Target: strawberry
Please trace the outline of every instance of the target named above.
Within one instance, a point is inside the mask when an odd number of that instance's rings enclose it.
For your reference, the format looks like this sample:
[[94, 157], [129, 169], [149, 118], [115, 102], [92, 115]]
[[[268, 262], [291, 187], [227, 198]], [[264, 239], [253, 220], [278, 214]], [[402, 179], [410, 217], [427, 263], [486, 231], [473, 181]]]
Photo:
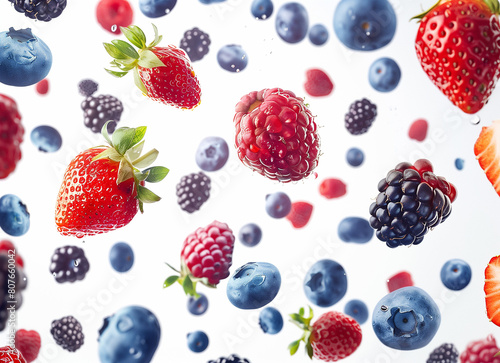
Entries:
[[484, 171], [488, 179], [493, 186], [498, 195], [500, 196], [500, 120], [493, 121], [491, 125], [487, 127], [483, 127], [474, 146], [474, 153], [481, 167]]
[[490, 333], [487, 338], [469, 343], [464, 351], [460, 354], [460, 363], [500, 363], [500, 357], [496, 356], [500, 348], [497, 346], [495, 338]]
[[309, 306], [309, 318], [304, 316], [305, 311], [302, 307], [298, 314], [291, 314], [292, 322], [300, 328], [304, 330], [304, 334], [299, 340], [292, 342], [289, 346], [290, 354], [294, 355], [298, 349], [301, 341], [306, 342], [306, 351], [310, 359], [315, 358], [327, 362], [334, 362], [347, 357], [353, 353], [357, 349], [361, 342], [362, 338], [362, 332], [359, 324], [352, 318], [342, 313], [333, 311], [327, 312], [322, 315], [311, 326], [311, 321], [313, 317], [313, 311]]
[[316, 97], [327, 96], [334, 90], [334, 85], [329, 76], [323, 71], [319, 69], [309, 69], [306, 73], [306, 81], [304, 85], [305, 91], [311, 96]]
[[307, 225], [310, 219], [313, 209], [313, 205], [307, 202], [300, 201], [298, 202], [293, 202], [290, 212], [286, 215], [286, 219], [288, 219], [292, 224], [294, 228], [301, 228]]
[[150, 167], [142, 172], [137, 169], [149, 166], [157, 157], [158, 151], [154, 149], [140, 157], [144, 143], [143, 138], [147, 127], [129, 128], [125, 127], [117, 129], [113, 134], [111, 139], [107, 132], [107, 122], [102, 129], [102, 134], [110, 146], [92, 148], [84, 151], [71, 161], [64, 175], [63, 181], [57, 199], [55, 215], [55, 219], [59, 232], [64, 235], [75, 235], [80, 238], [86, 235], [92, 235], [108, 232], [124, 226], [130, 222], [136, 214], [138, 209], [143, 213], [143, 203], [157, 202], [161, 198], [140, 184], [144, 181], [159, 182], [167, 175], [169, 169], [162, 167]]
[[193, 109], [200, 104], [201, 91], [199, 84], [187, 55], [183, 50], [172, 45], [165, 47], [157, 47], [163, 36], [158, 35], [157, 28], [153, 25], [155, 33], [155, 38], [153, 42], [146, 46], [146, 38], [142, 30], [136, 26], [125, 27], [120, 28], [128, 40], [140, 50], [136, 51], [131, 44], [121, 40], [114, 40], [110, 43], [104, 43], [104, 47], [110, 56], [114, 59], [111, 63], [112, 67], [118, 68], [120, 71], [106, 70], [115, 77], [124, 77], [129, 71], [133, 70], [135, 84], [143, 94], [154, 100], [183, 109]]
[[428, 11], [413, 18], [421, 19], [415, 42], [416, 53], [422, 67], [433, 83], [448, 97], [450, 101], [464, 112], [470, 114], [476, 113], [487, 103], [500, 74], [500, 24], [498, 18], [500, 6], [497, 0], [441, 0]]
[[28, 331], [23, 329], [19, 329], [16, 333], [15, 337], [16, 347], [22, 354], [28, 363], [34, 361], [37, 357], [39, 353], [41, 346], [41, 339], [39, 333], [33, 330]]
[[106, 30], [114, 34], [121, 34], [120, 26], [126, 27], [132, 24], [133, 16], [133, 10], [130, 4], [127, 0], [100, 0], [96, 9], [96, 18], [100, 25]]
[[28, 363], [19, 350], [15, 348], [8, 346], [4, 347], [0, 347], [0, 363]]
[[491, 322], [500, 327], [500, 256], [495, 256], [490, 259], [490, 261], [485, 270], [485, 280], [484, 287], [487, 315]]
[[206, 286], [215, 288], [218, 283], [229, 276], [229, 269], [232, 264], [232, 254], [234, 245], [235, 237], [227, 224], [218, 221], [214, 221], [207, 226], [198, 228], [195, 232], [187, 236], [183, 244], [181, 255], [181, 267], [180, 271], [167, 264], [171, 268], [181, 275], [173, 275], [167, 278], [164, 283], [164, 288], [171, 286], [173, 283], [178, 282], [182, 285], [186, 294], [198, 297], [196, 290], [196, 284], [199, 282]]
[[14, 100], [7, 96], [0, 94], [0, 180], [5, 178], [14, 171], [17, 163], [21, 158], [21, 152], [20, 145], [23, 141], [24, 129], [21, 123], [21, 117], [17, 108], [17, 104]]

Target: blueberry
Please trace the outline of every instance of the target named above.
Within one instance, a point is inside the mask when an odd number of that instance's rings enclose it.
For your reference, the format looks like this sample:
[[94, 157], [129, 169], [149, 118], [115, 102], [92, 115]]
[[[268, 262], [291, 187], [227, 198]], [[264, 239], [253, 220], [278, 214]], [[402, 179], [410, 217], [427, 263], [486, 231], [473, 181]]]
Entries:
[[203, 294], [198, 292], [199, 296], [200, 297], [196, 298], [194, 296], [190, 296], [188, 300], [187, 307], [189, 312], [194, 315], [201, 315], [205, 313], [208, 308], [208, 301], [207, 297]]
[[128, 306], [121, 309], [111, 316], [104, 319], [103, 325], [99, 331], [99, 335], [98, 339], [99, 345], [99, 357], [101, 363], [150, 363], [160, 341], [161, 329], [158, 321], [155, 315], [147, 309], [139, 306]]
[[340, 264], [335, 261], [327, 259], [317, 261], [306, 274], [303, 286], [306, 297], [314, 304], [321, 307], [330, 307], [339, 301], [345, 296], [347, 289], [347, 279], [345, 270]]
[[22, 236], [29, 230], [30, 224], [30, 215], [26, 207], [17, 196], [11, 194], [7, 194], [0, 198], [0, 228], [6, 233], [12, 236]]
[[395, 33], [396, 27], [396, 15], [392, 6], [387, 0], [341, 0], [336, 7], [333, 21], [334, 31], [341, 42], [350, 49], [362, 51], [370, 51], [378, 49], [388, 44], [392, 39]]
[[380, 341], [385, 345], [393, 349], [406, 350], [412, 350], [421, 348], [427, 345], [434, 337], [440, 325], [441, 319], [439, 308], [431, 297], [423, 290], [413, 286], [398, 289], [382, 298], [377, 304], [372, 316], [372, 323], [375, 333]]
[[110, 263], [114, 270], [118, 272], [125, 272], [129, 271], [132, 267], [134, 263], [134, 254], [132, 249], [128, 243], [122, 242], [118, 242], [112, 246], [109, 256]]
[[374, 232], [369, 223], [366, 219], [358, 217], [347, 217], [342, 220], [339, 224], [338, 229], [338, 235], [341, 240], [345, 242], [363, 243], [367, 243], [372, 239]]
[[276, 309], [272, 307], [267, 307], [260, 311], [259, 318], [259, 324], [264, 333], [273, 335], [278, 333], [282, 330], [284, 322], [281, 313]]
[[329, 37], [329, 34], [327, 29], [324, 25], [320, 24], [316, 24], [310, 28], [308, 36], [309, 36], [309, 40], [315, 45], [322, 45], [326, 43]]
[[236, 307], [242, 309], [258, 309], [270, 303], [275, 297], [279, 291], [281, 284], [281, 276], [277, 268], [272, 264], [264, 262], [249, 262], [236, 270], [230, 279], [227, 285], [227, 296], [230, 302]]
[[291, 210], [292, 204], [290, 199], [286, 193], [282, 192], [277, 192], [270, 194], [266, 195], [265, 207], [268, 214], [270, 216], [277, 219], [286, 217]]
[[240, 230], [238, 236], [242, 244], [248, 247], [253, 247], [257, 245], [261, 240], [262, 236], [262, 232], [261, 228], [257, 225], [253, 223], [250, 223], [243, 226]]
[[464, 167], [464, 161], [465, 163], [464, 159], [460, 158], [457, 158], [455, 161], [455, 166], [457, 169], [458, 170], [462, 170]]
[[369, 70], [369, 76], [368, 76], [370, 85], [376, 90], [380, 92], [389, 92], [395, 89], [398, 85], [401, 78], [401, 71], [397, 63], [393, 59], [389, 58], [381, 58], [372, 63]]
[[441, 270], [440, 276], [442, 282], [447, 288], [451, 290], [458, 291], [464, 289], [468, 285], [471, 280], [471, 269], [470, 265], [466, 262], [460, 259], [451, 259], [444, 264]]
[[248, 63], [248, 57], [246, 53], [241, 46], [232, 44], [224, 46], [218, 51], [217, 56], [217, 60], [220, 66], [224, 69], [230, 72], [239, 72], [243, 70], [247, 67]]
[[139, 7], [142, 13], [146, 16], [150, 18], [156, 18], [164, 16], [169, 13], [173, 9], [177, 2], [177, 0], [139, 0]]
[[60, 134], [54, 127], [48, 126], [42, 125], [44, 126], [39, 126], [32, 130], [30, 137], [32, 142], [40, 151], [45, 152], [55, 152], [59, 150], [62, 144], [62, 139]]
[[253, 0], [251, 7], [251, 12], [254, 17], [260, 20], [266, 20], [272, 15], [274, 7], [272, 1], [270, 0]]
[[308, 14], [304, 6], [296, 2], [283, 4], [277, 13], [275, 25], [278, 34], [286, 43], [297, 43], [303, 40], [307, 34], [309, 26]]
[[364, 154], [362, 150], [358, 148], [353, 147], [348, 150], [346, 155], [346, 159], [348, 164], [354, 167], [358, 167], [359, 166], [363, 163], [364, 159]]
[[224, 139], [220, 137], [214, 136], [203, 138], [196, 151], [195, 159], [198, 166], [204, 171], [211, 172], [219, 170], [225, 165], [228, 159], [229, 155], [229, 150], [228, 145]]
[[360, 300], [354, 299], [355, 300], [351, 300], [345, 305], [344, 312], [348, 315], [355, 319], [360, 325], [364, 323], [368, 320], [369, 315], [367, 306], [364, 302]]
[[194, 352], [197, 353], [203, 352], [208, 346], [209, 342], [209, 338], [208, 338], [207, 334], [202, 331], [194, 331], [196, 332], [188, 333], [187, 336], [187, 341], [189, 349]]
[[206, 4], [207, 5], [215, 3], [218, 3], [226, 1], [227, 0], [199, 0], [202, 4]]

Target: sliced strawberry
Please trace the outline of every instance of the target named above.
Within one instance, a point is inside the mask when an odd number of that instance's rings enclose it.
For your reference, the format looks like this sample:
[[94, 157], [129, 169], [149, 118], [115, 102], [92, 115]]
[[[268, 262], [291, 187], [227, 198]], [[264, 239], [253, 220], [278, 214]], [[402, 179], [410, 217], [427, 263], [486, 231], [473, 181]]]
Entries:
[[500, 326], [500, 256], [492, 257], [488, 265], [485, 270], [485, 278], [484, 291], [486, 295], [485, 297], [486, 303], [487, 315], [491, 322], [492, 322], [496, 325]]
[[474, 146], [474, 153], [481, 167], [484, 171], [488, 179], [491, 183], [499, 196], [500, 194], [500, 120], [493, 121], [491, 125], [487, 127], [483, 127], [477, 140]]
[[307, 202], [298, 201], [300, 202], [293, 202], [291, 210], [286, 217], [292, 224], [294, 228], [301, 228], [307, 225], [310, 219], [313, 209], [313, 205]]

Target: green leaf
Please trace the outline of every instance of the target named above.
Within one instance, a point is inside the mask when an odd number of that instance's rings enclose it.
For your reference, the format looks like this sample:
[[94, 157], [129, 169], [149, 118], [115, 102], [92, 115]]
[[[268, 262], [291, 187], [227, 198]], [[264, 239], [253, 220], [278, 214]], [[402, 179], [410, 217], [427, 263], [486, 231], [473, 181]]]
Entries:
[[138, 196], [137, 194], [138, 199], [144, 203], [153, 203], [158, 201], [162, 199], [157, 195], [148, 189], [142, 186], [139, 185], [137, 186], [138, 190]]
[[290, 352], [290, 355], [294, 355], [297, 351], [300, 345], [301, 340], [297, 340], [289, 344], [288, 348]]
[[112, 146], [111, 138], [110, 137], [107, 130], [107, 127], [110, 122], [114, 122], [111, 120], [110, 120], [106, 122], [101, 129], [101, 133], [110, 146]]
[[304, 323], [304, 320], [302, 316], [298, 314], [294, 313], [289, 315], [291, 316], [290, 317], [295, 321], [300, 323]]
[[155, 149], [153, 149], [148, 152], [142, 156], [133, 161], [133, 165], [137, 168], [141, 169], [150, 166], [156, 159], [159, 154], [159, 152]]
[[310, 359], [314, 358], [313, 357], [313, 349], [311, 344], [310, 343], [306, 343], [306, 347], [307, 353]]
[[180, 274], [181, 272], [169, 264], [165, 262], [166, 265], [176, 272]]
[[184, 279], [182, 286], [183, 286], [184, 291], [186, 294], [187, 295], [194, 295], [195, 293], [193, 284], [188, 274]]
[[128, 56], [119, 49], [113, 44], [107, 43], [103, 43], [105, 49], [110, 56], [115, 59], [125, 59], [129, 58]]
[[154, 41], [149, 44], [148, 47], [149, 48], [155, 47], [158, 43], [159, 44], [163, 37], [158, 35], [158, 31], [157, 27], [153, 24], [152, 25], [154, 30], [155, 36]]
[[128, 58], [139, 59], [139, 55], [137, 51], [133, 48], [133, 46], [123, 40], [115, 39], [116, 40], [112, 40], [112, 43], [116, 48], [120, 52], [126, 55]]
[[110, 159], [116, 162], [120, 162], [123, 158], [114, 148], [110, 147], [105, 150], [93, 158], [92, 161], [96, 161], [102, 159]]
[[500, 351], [498, 352], [493, 356], [495, 357], [500, 356]]
[[144, 95], [147, 95], [148, 93], [148, 92], [139, 76], [138, 69], [136, 68], [134, 68], [133, 72], [134, 78], [134, 82], [135, 84]]
[[108, 73], [116, 77], [121, 78], [127, 74], [129, 72], [123, 71], [121, 72], [109, 70], [107, 69], [105, 69]]
[[134, 174], [135, 178], [139, 181], [145, 181], [149, 174], [149, 171], [145, 172], [142, 173], [140, 172], [135, 172]]
[[143, 212], [144, 214], [143, 203], [143, 202], [139, 200], [139, 209], [142, 215]]
[[135, 128], [122, 127], [114, 131], [112, 138], [113, 145], [120, 155], [124, 155], [127, 150], [133, 145], [133, 141], [135, 136]]
[[173, 275], [171, 276], [169, 276], [164, 282], [164, 283], [163, 287], [166, 288], [170, 286], [176, 282], [179, 278], [181, 276]]
[[127, 156], [130, 160], [134, 160], [138, 158], [142, 152], [142, 150], [145, 142], [144, 140], [139, 143], [136, 144], [128, 150], [127, 150], [126, 154]]
[[304, 316], [305, 311], [304, 308], [301, 307], [299, 311], [299, 315], [302, 316]]
[[142, 173], [149, 172], [149, 174], [145, 180], [145, 181], [153, 183], [159, 182], [161, 181], [165, 178], [169, 171], [169, 169], [165, 167], [160, 166], [157, 166], [146, 169]]
[[138, 27], [134, 25], [127, 27], [120, 27], [120, 29], [128, 40], [134, 45], [140, 49], [144, 48], [145, 46], [146, 41], [146, 37], [143, 31]]
[[129, 179], [134, 177], [134, 175], [132, 167], [128, 161], [124, 158], [122, 158], [122, 159], [119, 166], [117, 180], [117, 184], [119, 184]]
[[147, 128], [146, 126], [140, 126], [135, 128], [135, 133], [134, 138], [132, 142], [133, 144], [131, 145], [135, 145], [140, 142], [144, 138]]
[[141, 53], [138, 63], [138, 65], [144, 68], [146, 68], [165, 67], [165, 65], [152, 51], [148, 50], [142, 50]]

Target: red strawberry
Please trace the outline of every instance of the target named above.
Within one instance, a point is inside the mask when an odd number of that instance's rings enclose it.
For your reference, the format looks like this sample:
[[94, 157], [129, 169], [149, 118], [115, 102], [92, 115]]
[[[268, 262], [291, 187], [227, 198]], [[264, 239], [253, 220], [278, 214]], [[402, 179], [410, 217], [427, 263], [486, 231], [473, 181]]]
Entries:
[[484, 171], [488, 179], [493, 186], [498, 195], [500, 196], [500, 120], [493, 121], [491, 125], [487, 127], [483, 127], [477, 140], [474, 146], [474, 152], [478, 160], [481, 167]]
[[229, 269], [232, 263], [232, 255], [235, 237], [227, 224], [215, 221], [206, 226], [198, 228], [195, 232], [187, 236], [183, 244], [181, 255], [181, 270], [179, 271], [167, 264], [170, 267], [181, 276], [174, 275], [167, 278], [164, 284], [164, 289], [177, 281], [182, 285], [186, 294], [196, 296], [196, 283], [199, 282], [209, 287], [215, 287], [222, 280], [229, 276]]
[[84, 151], [71, 161], [64, 175], [63, 181], [57, 199], [55, 215], [55, 219], [59, 232], [64, 235], [75, 235], [80, 238], [86, 235], [92, 235], [108, 232], [124, 226], [132, 220], [138, 209], [143, 211], [143, 203], [150, 203], [161, 199], [147, 188], [140, 185], [141, 181], [157, 182], [162, 180], [168, 172], [168, 168], [160, 167], [151, 167], [141, 172], [137, 169], [149, 166], [157, 157], [158, 151], [154, 149], [140, 157], [144, 141], [142, 141], [147, 127], [129, 128], [119, 128], [113, 134], [111, 139], [107, 134], [107, 122], [101, 130], [111, 147], [96, 147]]
[[487, 315], [491, 322], [500, 327], [500, 256], [496, 256], [492, 257], [488, 265], [485, 270], [485, 282], [484, 287]]
[[361, 342], [362, 338], [362, 332], [358, 323], [352, 318], [342, 313], [333, 311], [327, 312], [320, 316], [312, 326], [311, 321], [313, 317], [313, 310], [309, 308], [310, 311], [308, 319], [304, 315], [304, 309], [300, 308], [299, 314], [291, 314], [292, 322], [305, 331], [302, 338], [290, 344], [289, 348], [291, 355], [295, 354], [299, 347], [301, 341], [306, 342], [306, 350], [309, 357], [318, 359], [327, 362], [334, 362], [350, 356], [357, 349]]
[[16, 333], [15, 337], [16, 347], [22, 354], [28, 363], [34, 361], [37, 357], [39, 353], [41, 346], [41, 339], [39, 333], [33, 330], [28, 331], [23, 329], [19, 329]]
[[0, 347], [0, 363], [28, 363], [27, 361], [23, 356], [18, 349], [8, 346], [4, 347]]
[[317, 97], [326, 96], [330, 94], [334, 89], [334, 85], [329, 76], [323, 71], [319, 69], [309, 69], [306, 73], [306, 81], [304, 85], [305, 90], [310, 96]]
[[307, 202], [298, 201], [300, 202], [293, 202], [290, 212], [288, 213], [286, 217], [292, 224], [294, 228], [301, 228], [307, 225], [311, 216], [313, 209], [313, 205]]
[[433, 83], [449, 98], [452, 103], [468, 114], [475, 114], [487, 103], [500, 74], [500, 24], [498, 19], [499, 7], [498, 0], [442, 0], [428, 11], [415, 17], [421, 20], [415, 42], [416, 53], [422, 67]]
[[120, 27], [125, 27], [132, 24], [133, 16], [133, 10], [130, 4], [127, 0], [100, 0], [96, 9], [96, 16], [99, 23], [104, 29], [112, 33], [117, 34], [121, 33]]
[[48, 79], [45, 78], [36, 84], [35, 88], [37, 93], [41, 95], [45, 95], [48, 93], [49, 89], [49, 83]]
[[403, 271], [392, 276], [387, 280], [387, 284], [389, 292], [392, 292], [400, 288], [406, 287], [414, 285], [411, 274], [409, 272]]
[[493, 335], [488, 335], [486, 339], [475, 341], [469, 343], [465, 351], [462, 352], [460, 356], [460, 363], [500, 363], [500, 357], [494, 357], [498, 352], [500, 348], [497, 346], [496, 341]]
[[339, 179], [331, 178], [327, 178], [320, 184], [319, 191], [321, 195], [328, 199], [338, 198], [346, 194], [347, 190], [347, 187], [345, 183]]
[[114, 59], [111, 63], [112, 67], [116, 67], [120, 71], [107, 70], [110, 74], [121, 78], [133, 69], [135, 85], [141, 90], [143, 94], [154, 100], [183, 109], [193, 109], [200, 104], [201, 92], [199, 84], [187, 55], [183, 50], [172, 45], [165, 47], [157, 47], [163, 36], [158, 36], [157, 28], [153, 25], [155, 33], [155, 40], [150, 44], [146, 46], [146, 37], [140, 28], [133, 26], [120, 29], [131, 43], [140, 50], [136, 51], [129, 43], [119, 40], [114, 40], [110, 43], [104, 43], [105, 49]]
[[24, 129], [21, 123], [21, 117], [18, 111], [16, 102], [7, 96], [0, 94], [0, 179], [4, 179], [11, 173], [14, 171], [17, 163], [21, 158], [21, 152], [20, 145], [23, 141]]
[[310, 175], [318, 164], [320, 153], [320, 140], [314, 117], [301, 98], [296, 97], [294, 93], [290, 91], [274, 88], [250, 93], [241, 98], [236, 106], [234, 120], [236, 131], [235, 143], [239, 159], [248, 167], [269, 179], [283, 182], [298, 181]]

